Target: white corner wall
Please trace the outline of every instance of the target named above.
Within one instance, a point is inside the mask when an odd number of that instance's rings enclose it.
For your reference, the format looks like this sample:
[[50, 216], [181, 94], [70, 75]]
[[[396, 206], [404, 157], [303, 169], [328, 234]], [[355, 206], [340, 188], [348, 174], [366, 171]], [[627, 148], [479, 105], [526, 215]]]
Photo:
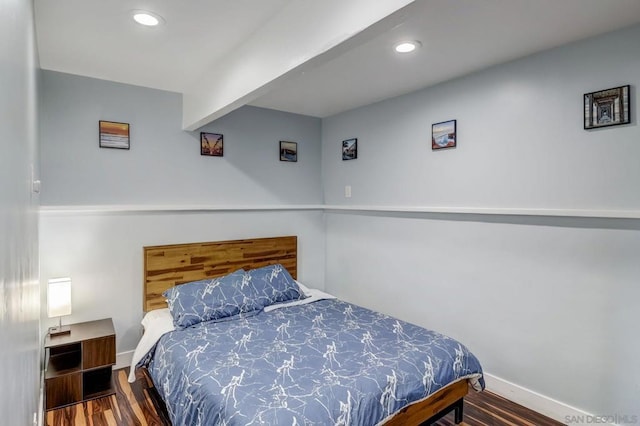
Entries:
[[41, 339], [39, 333], [38, 238], [37, 216], [38, 196], [32, 192], [31, 181], [38, 176], [37, 131], [38, 69], [34, 29], [33, 6], [31, 1], [0, 1], [0, 126], [2, 133], [0, 140], [0, 358], [2, 367], [0, 371], [0, 423], [7, 425], [32, 425], [41, 411], [39, 404]]
[[[42, 287], [51, 277], [68, 276], [72, 278], [73, 315], [63, 318], [66, 323], [112, 317], [116, 328], [118, 353], [133, 350], [141, 334], [143, 246], [152, 245], [287, 235], [299, 235], [299, 277], [314, 286], [322, 287], [324, 282], [324, 220], [320, 208], [322, 197], [320, 171], [320, 119], [252, 107], [243, 107], [199, 130], [224, 134], [224, 157], [200, 156], [199, 133], [181, 131], [182, 98], [179, 94], [43, 70], [41, 128], [42, 182], [41, 236], [40, 245]], [[103, 149], [98, 146], [98, 120], [122, 121], [131, 124], [131, 150]], [[298, 162], [279, 162], [279, 140], [298, 141]], [[42, 309], [43, 329], [55, 322]]]
[[[478, 355], [488, 373], [557, 401], [546, 413], [562, 420], [573, 408], [595, 414], [638, 414], [640, 397], [637, 328], [635, 324], [640, 306], [640, 219], [619, 219], [446, 213], [458, 209], [538, 209], [602, 211], [640, 211], [640, 132], [637, 121], [638, 89], [640, 82], [640, 26], [541, 53], [424, 90], [322, 120], [322, 169], [325, 203], [357, 210], [329, 210], [326, 221], [326, 289], [344, 299], [382, 311], [458, 338]], [[631, 83], [632, 122], [628, 125], [590, 131], [583, 130], [583, 93]], [[430, 148], [431, 124], [457, 118], [458, 148], [434, 152]], [[341, 162], [340, 141], [358, 137], [358, 160]], [[392, 206], [397, 212], [374, 211], [366, 206]], [[419, 213], [411, 210], [438, 208], [442, 213]], [[344, 198], [344, 186], [352, 187], [352, 198]]]

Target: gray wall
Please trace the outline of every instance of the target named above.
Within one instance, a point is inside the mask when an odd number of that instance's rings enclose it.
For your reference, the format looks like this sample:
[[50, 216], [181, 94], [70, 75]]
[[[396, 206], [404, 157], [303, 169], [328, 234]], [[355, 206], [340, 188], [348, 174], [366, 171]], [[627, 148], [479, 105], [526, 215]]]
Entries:
[[[573, 209], [640, 209], [640, 194], [631, 183], [640, 181], [640, 171], [636, 99], [640, 65], [640, 26], [540, 54], [500, 66], [422, 91], [389, 100], [323, 120], [323, 177], [326, 204], [420, 205], [456, 207], [495, 207]], [[589, 131], [583, 130], [582, 94], [631, 83], [633, 122], [629, 125]], [[459, 144], [456, 149], [431, 152], [431, 123], [457, 119]], [[341, 140], [357, 136], [359, 147], [357, 161], [341, 161], [339, 146]], [[352, 199], [344, 199], [344, 185], [352, 185]]]
[[[224, 134], [224, 157], [200, 156], [199, 132], [185, 132], [181, 130], [182, 98], [180, 94], [49, 71], [43, 71], [42, 108], [43, 137], [41, 142], [43, 191], [42, 205], [187, 205], [310, 204], [321, 202], [319, 119], [252, 107], [243, 107], [200, 130]], [[131, 150], [107, 149], [98, 147], [98, 120], [125, 122], [130, 124]], [[297, 163], [279, 162], [279, 140], [298, 141], [299, 158]]]
[[0, 126], [2, 133], [0, 140], [0, 312], [0, 384], [0, 423], [10, 425], [28, 425], [33, 423], [34, 414], [38, 412], [40, 371], [39, 359], [41, 344], [39, 333], [38, 240], [37, 215], [38, 197], [31, 192], [32, 169], [37, 177], [37, 71], [32, 2], [28, 1], [0, 2]]
[[[479, 357], [490, 374], [591, 413], [638, 413], [640, 367], [638, 363], [637, 314], [640, 307], [640, 220], [587, 219], [497, 215], [357, 212], [332, 212], [326, 216], [326, 289], [344, 298], [452, 335], [466, 343]], [[610, 210], [640, 211], [640, 131], [637, 124], [637, 88], [640, 84], [640, 26], [539, 54], [421, 91], [365, 107], [323, 120], [323, 181], [327, 205], [418, 207]], [[631, 83], [632, 124], [593, 131], [583, 131], [583, 93]], [[458, 148], [432, 152], [430, 146], [431, 123], [458, 119]], [[340, 156], [340, 140], [359, 137], [358, 160], [342, 162]], [[352, 198], [344, 199], [344, 185], [352, 185]]]
[[[41, 128], [42, 177], [43, 181], [40, 244], [42, 286], [51, 277], [72, 276], [73, 315], [64, 319], [68, 323], [113, 316], [116, 329], [118, 353], [133, 350], [139, 337], [142, 312], [142, 246], [151, 245], [285, 235], [299, 235], [299, 277], [313, 286], [322, 287], [324, 282], [324, 222], [321, 210], [306, 210], [299, 205], [317, 205], [322, 203], [320, 171], [320, 119], [252, 107], [244, 107], [206, 126], [200, 130], [224, 134], [224, 157], [200, 156], [199, 133], [181, 131], [182, 97], [178, 94], [43, 70]], [[131, 126], [131, 147], [130, 151], [98, 148], [98, 120], [129, 122]], [[298, 141], [298, 162], [279, 162], [279, 140]], [[180, 211], [187, 206], [205, 207], [199, 211]], [[274, 206], [273, 210], [250, 210], [261, 206]], [[50, 324], [43, 309], [44, 327]], [[234, 209], [231, 213], [217, 208]]]

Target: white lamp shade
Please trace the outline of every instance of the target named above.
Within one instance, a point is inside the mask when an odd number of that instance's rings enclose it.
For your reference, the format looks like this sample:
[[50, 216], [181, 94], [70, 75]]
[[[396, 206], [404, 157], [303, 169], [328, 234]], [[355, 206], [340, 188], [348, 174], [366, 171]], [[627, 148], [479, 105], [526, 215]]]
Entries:
[[47, 305], [48, 311], [48, 317], [58, 317], [72, 314], [71, 297], [71, 278], [57, 278], [48, 280], [48, 301]]

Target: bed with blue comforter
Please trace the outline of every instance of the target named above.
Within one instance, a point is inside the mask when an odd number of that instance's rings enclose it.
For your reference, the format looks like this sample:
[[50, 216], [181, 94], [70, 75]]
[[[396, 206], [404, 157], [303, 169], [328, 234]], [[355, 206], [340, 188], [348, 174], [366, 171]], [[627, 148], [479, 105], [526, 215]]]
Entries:
[[374, 425], [383, 423], [408, 404], [423, 400], [445, 386], [466, 379], [477, 390], [484, 388], [480, 363], [464, 345], [449, 337], [337, 299], [323, 299], [304, 304], [296, 304], [267, 312], [263, 309], [255, 309], [246, 314], [193, 323], [164, 334], [147, 357], [147, 367], [156, 388], [167, 405], [167, 410], [174, 425]]

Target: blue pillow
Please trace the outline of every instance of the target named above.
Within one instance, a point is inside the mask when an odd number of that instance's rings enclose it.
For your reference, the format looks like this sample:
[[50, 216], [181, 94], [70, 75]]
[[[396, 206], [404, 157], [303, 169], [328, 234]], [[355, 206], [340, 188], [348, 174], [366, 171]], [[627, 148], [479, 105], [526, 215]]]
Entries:
[[303, 299], [305, 296], [295, 281], [291, 276], [285, 267], [280, 264], [275, 264], [244, 272], [244, 282], [249, 284], [257, 293], [258, 298], [257, 302], [262, 308], [277, 303]]
[[222, 277], [192, 282], [176, 286], [167, 290], [163, 294], [167, 299], [169, 309], [173, 318], [174, 325], [179, 329], [183, 329], [204, 321], [218, 320], [240, 314], [261, 310], [263, 307], [260, 303], [260, 299], [255, 289], [246, 282], [243, 270], [239, 270]]
[[285, 268], [280, 263], [249, 271], [239, 270], [222, 277], [192, 282], [180, 285], [167, 290], [163, 294], [167, 299], [169, 310], [173, 318], [174, 325], [178, 329], [183, 329], [204, 321], [223, 321], [232, 319], [236, 316], [254, 315], [267, 306], [277, 303], [303, 299], [305, 295]]

